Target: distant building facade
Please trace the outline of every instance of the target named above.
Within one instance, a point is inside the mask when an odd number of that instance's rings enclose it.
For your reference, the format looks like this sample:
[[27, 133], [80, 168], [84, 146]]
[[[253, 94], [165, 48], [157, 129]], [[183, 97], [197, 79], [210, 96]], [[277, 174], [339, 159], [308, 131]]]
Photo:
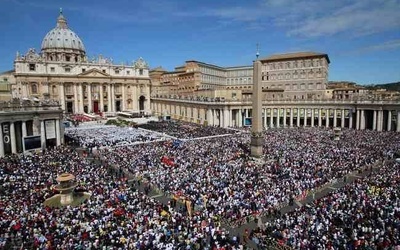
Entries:
[[65, 18], [61, 12], [55, 28], [49, 31], [42, 41], [41, 52], [37, 53], [34, 48], [23, 54], [16, 53], [13, 71], [2, 74], [0, 80], [7, 78], [11, 83], [12, 98], [31, 99], [40, 99], [46, 96], [59, 102], [63, 110], [68, 113], [92, 113], [125, 111], [140, 112], [150, 112], [150, 81], [147, 63], [141, 57], [133, 63], [128, 65], [122, 64], [116, 64], [110, 59], [100, 56], [96, 58], [88, 58], [83, 42], [68, 26]]

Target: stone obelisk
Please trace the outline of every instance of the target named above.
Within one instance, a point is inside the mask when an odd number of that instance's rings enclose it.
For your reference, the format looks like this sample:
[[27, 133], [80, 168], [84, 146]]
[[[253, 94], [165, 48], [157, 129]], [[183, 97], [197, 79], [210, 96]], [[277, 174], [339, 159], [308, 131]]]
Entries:
[[262, 99], [261, 72], [262, 64], [258, 59], [253, 62], [253, 78], [252, 111], [252, 118], [251, 141], [251, 156], [259, 158], [263, 155], [263, 143], [264, 139], [263, 135], [262, 118]]

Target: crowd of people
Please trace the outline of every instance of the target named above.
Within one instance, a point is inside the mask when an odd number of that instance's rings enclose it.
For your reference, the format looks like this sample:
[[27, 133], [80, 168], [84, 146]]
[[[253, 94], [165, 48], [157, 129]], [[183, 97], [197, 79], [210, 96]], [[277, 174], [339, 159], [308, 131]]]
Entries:
[[205, 137], [226, 134], [233, 134], [235, 131], [219, 127], [211, 126], [207, 126], [185, 122], [167, 121], [163, 121], [159, 122], [151, 122], [144, 124], [140, 125], [140, 127], [146, 129], [155, 131], [167, 134], [174, 137], [181, 139], [188, 139]]
[[400, 164], [392, 161], [386, 163], [375, 173], [348, 185], [316, 201], [312, 205], [299, 208], [293, 212], [282, 216], [270, 222], [266, 223], [265, 228], [254, 230], [253, 238], [262, 246], [263, 240], [272, 237], [282, 244], [286, 245], [294, 249], [365, 249], [369, 250], [376, 249], [400, 249]]
[[65, 133], [66, 141], [86, 148], [94, 148], [119, 146], [130, 145], [139, 142], [145, 142], [157, 140], [163, 138], [158, 134], [149, 132], [135, 128], [129, 127], [123, 127], [108, 125], [101, 125], [95, 124], [91, 126], [85, 126], [66, 128]]
[[[189, 218], [186, 211], [172, 206], [166, 206], [138, 191], [137, 186], [120, 179], [113, 175], [113, 170], [102, 165], [94, 164], [79, 156], [77, 152], [69, 148], [62, 147], [31, 156], [10, 156], [0, 159], [0, 180], [2, 184], [0, 190], [0, 249], [7, 249], [156, 249], [243, 249], [237, 236], [232, 236], [210, 217], [195, 214]], [[75, 175], [80, 189], [87, 189], [92, 195], [88, 201], [77, 207], [66, 206], [61, 208], [52, 208], [43, 206], [44, 200], [54, 194], [52, 187], [58, 174], [68, 172]]]
[[[100, 148], [94, 157], [99, 158], [100, 162], [93, 162], [81, 156], [73, 148], [61, 147], [30, 156], [7, 156], [0, 159], [0, 248], [8, 249], [14, 245], [24, 244], [24, 248], [57, 249], [241, 249], [248, 239], [240, 235], [231, 235], [222, 227], [229, 221], [236, 221], [251, 216], [274, 214], [280, 206], [310, 190], [314, 190], [335, 179], [340, 178], [351, 172], [391, 159], [400, 149], [400, 133], [387, 132], [344, 130], [339, 142], [332, 140], [333, 131], [321, 128], [272, 129], [265, 131], [264, 157], [265, 163], [261, 164], [248, 158], [250, 134], [246, 132], [199, 140], [166, 140], [126, 146], [117, 146], [120, 141], [155, 140], [154, 134], [140, 134], [140, 130], [97, 126], [93, 128], [67, 130], [66, 134], [85, 147], [93, 145]], [[255, 241], [262, 247], [263, 239], [276, 239], [296, 249], [354, 249], [359, 246], [381, 247], [398, 245], [399, 219], [399, 165], [385, 164], [381, 172], [318, 201], [312, 207], [304, 207], [291, 214], [285, 215], [246, 236]], [[44, 200], [55, 193], [52, 189], [58, 175], [65, 172], [75, 174], [80, 189], [85, 189], [93, 195], [82, 205], [75, 207], [51, 208], [43, 206]], [[156, 125], [161, 127], [160, 132], [169, 135], [179, 132], [179, 138], [201, 137], [229, 133], [215, 128], [169, 122]], [[161, 203], [138, 191], [139, 183], [134, 180], [140, 180], [172, 197], [182, 197], [191, 203], [191, 208]], [[128, 172], [135, 177], [131, 183], [121, 179], [113, 172]]]

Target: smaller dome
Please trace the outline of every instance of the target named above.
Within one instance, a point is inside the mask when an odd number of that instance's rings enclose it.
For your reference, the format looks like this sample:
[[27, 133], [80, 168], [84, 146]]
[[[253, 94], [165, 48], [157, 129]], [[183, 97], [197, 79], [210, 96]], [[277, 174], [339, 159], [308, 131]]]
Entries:
[[85, 48], [82, 41], [75, 32], [68, 28], [66, 19], [60, 10], [60, 14], [57, 20], [57, 26], [53, 29], [49, 31], [43, 39], [41, 47], [42, 51], [48, 49], [68, 49], [77, 50], [85, 53]]

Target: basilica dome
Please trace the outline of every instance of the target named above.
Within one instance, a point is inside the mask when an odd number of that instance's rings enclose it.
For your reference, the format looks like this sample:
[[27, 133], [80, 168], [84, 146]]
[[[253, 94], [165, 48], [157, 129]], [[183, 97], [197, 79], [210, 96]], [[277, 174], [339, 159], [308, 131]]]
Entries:
[[57, 23], [56, 27], [48, 32], [44, 38], [42, 42], [41, 48], [42, 52], [46, 53], [53, 52], [70, 52], [76, 54], [85, 55], [85, 49], [84, 45], [82, 41], [75, 32], [68, 28], [66, 19], [63, 15], [61, 10], [60, 14], [57, 19]]

